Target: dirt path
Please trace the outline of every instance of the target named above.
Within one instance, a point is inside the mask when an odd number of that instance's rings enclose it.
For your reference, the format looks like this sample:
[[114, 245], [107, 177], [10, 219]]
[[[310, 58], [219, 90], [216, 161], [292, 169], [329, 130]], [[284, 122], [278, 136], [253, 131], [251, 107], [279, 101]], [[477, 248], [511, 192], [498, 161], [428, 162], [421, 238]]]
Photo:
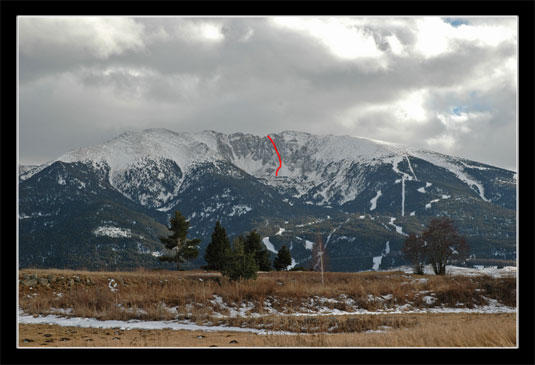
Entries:
[[232, 332], [216, 332], [161, 330], [122, 330], [118, 328], [112, 329], [65, 327], [54, 325], [32, 324], [20, 324], [19, 329], [19, 346], [24, 347], [235, 347], [268, 346], [269, 336], [250, 333]]

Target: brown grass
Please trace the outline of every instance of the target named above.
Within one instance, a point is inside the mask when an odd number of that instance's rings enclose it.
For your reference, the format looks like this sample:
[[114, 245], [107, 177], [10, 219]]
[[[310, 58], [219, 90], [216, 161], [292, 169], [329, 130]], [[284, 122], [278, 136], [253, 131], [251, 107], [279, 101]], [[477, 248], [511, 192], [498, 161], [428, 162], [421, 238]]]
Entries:
[[386, 320], [413, 323], [409, 330], [402, 327], [382, 333], [366, 333], [362, 332], [326, 334], [262, 335], [237, 332], [212, 332], [161, 330], [129, 330], [65, 327], [51, 325], [19, 324], [19, 347], [42, 347], [46, 346], [69, 347], [239, 347], [516, 347], [516, 314], [462, 314], [410, 314], [384, 315]]
[[[313, 316], [280, 316], [274, 315], [259, 317], [232, 317], [220, 318], [208, 317], [203, 320], [209, 320], [213, 325], [220, 326], [242, 327], [259, 329], [263, 329], [271, 331], [283, 331], [287, 332], [308, 334], [315, 333], [354, 333], [380, 329], [385, 326], [391, 328], [408, 328], [416, 325], [416, 321], [402, 316], [374, 315], [361, 315]], [[205, 322], [199, 318], [196, 318], [197, 323], [202, 324]]]
[[[60, 270], [32, 270], [20, 270], [19, 276], [21, 280], [32, 275], [40, 278], [55, 276], [48, 285], [39, 285], [34, 288], [19, 284], [19, 305], [25, 311], [32, 314], [49, 314], [52, 308], [72, 309], [72, 316], [125, 320], [135, 318], [143, 320], [169, 320], [176, 316], [163, 309], [162, 302], [168, 307], [176, 306], [183, 319], [204, 320], [212, 314], [211, 301], [215, 295], [221, 297], [225, 303], [239, 306], [244, 300], [254, 304], [258, 313], [263, 313], [263, 300], [276, 298], [272, 308], [279, 310], [286, 308], [289, 312], [296, 311], [306, 302], [316, 297], [337, 298], [342, 294], [353, 300], [362, 308], [370, 310], [409, 303], [415, 307], [424, 307], [444, 304], [450, 307], [472, 307], [486, 302], [483, 296], [494, 299], [505, 305], [516, 306], [516, 282], [514, 278], [412, 275], [399, 272], [325, 273], [325, 285], [322, 286], [319, 274], [311, 272], [280, 272], [260, 273], [256, 280], [231, 282], [217, 274], [200, 271], [188, 272], [165, 271], [99, 272]], [[423, 302], [421, 290], [432, 291], [438, 300], [430, 305]], [[368, 300], [368, 295], [377, 296], [393, 295], [391, 299], [380, 302]], [[324, 303], [332, 308], [346, 310], [344, 303]], [[115, 292], [109, 289], [110, 278], [117, 284]], [[415, 281], [425, 277], [426, 282]]]
[[[248, 333], [153, 330], [90, 329], [44, 325], [20, 324], [19, 346], [116, 347], [193, 347], [197, 346], [240, 347], [317, 347], [460, 347], [510, 347], [516, 344], [516, 314], [411, 314], [292, 316], [267, 315], [263, 302], [269, 299], [273, 308], [290, 314], [321, 298], [339, 299], [341, 294], [355, 301], [361, 308], [372, 310], [408, 303], [419, 308], [444, 304], [450, 307], [471, 307], [487, 303], [485, 297], [510, 306], [516, 306], [516, 282], [514, 278], [412, 275], [399, 272], [325, 273], [325, 285], [321, 285], [321, 276], [312, 272], [281, 272], [259, 273], [257, 280], [232, 282], [216, 273], [200, 271], [185, 272], [165, 271], [99, 272], [60, 270], [20, 270], [19, 305], [24, 311], [35, 315], [53, 313], [53, 307], [73, 311], [66, 315], [107, 319], [126, 320], [130, 319], [155, 320], [187, 319], [197, 323], [263, 329], [274, 331], [291, 331], [294, 335], [259, 335]], [[260, 317], [214, 317], [214, 311], [228, 315], [229, 311], [210, 303], [217, 295], [227, 304], [236, 307], [245, 302], [255, 305], [254, 311], [264, 315]], [[29, 286], [22, 283], [31, 278], [50, 278], [49, 283]], [[346, 303], [340, 302], [321, 305], [348, 311]], [[422, 298], [432, 292], [437, 301], [428, 305]], [[388, 296], [385, 301], [369, 300], [368, 295], [375, 297]], [[177, 307], [177, 313], [170, 313], [165, 307]], [[109, 286], [112, 279], [116, 284], [113, 292]], [[383, 329], [386, 333], [368, 333]]]

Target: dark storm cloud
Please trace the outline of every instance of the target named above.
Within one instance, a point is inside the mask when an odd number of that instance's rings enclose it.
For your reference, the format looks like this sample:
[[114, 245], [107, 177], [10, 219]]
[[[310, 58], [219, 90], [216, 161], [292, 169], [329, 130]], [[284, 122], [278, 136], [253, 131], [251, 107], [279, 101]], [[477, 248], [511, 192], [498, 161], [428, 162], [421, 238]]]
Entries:
[[[242, 131], [261, 135], [290, 129], [322, 134], [345, 134], [385, 140], [457, 155], [515, 169], [516, 83], [516, 38], [497, 42], [483, 34], [481, 40], [472, 34], [480, 28], [468, 30], [441, 21], [423, 22], [418, 18], [368, 18], [342, 19], [341, 23], [324, 18], [314, 22], [279, 22], [269, 18], [146, 18], [78, 18], [69, 21], [28, 18], [21, 22], [19, 46], [20, 104], [20, 157], [22, 163], [43, 162], [54, 159], [71, 149], [104, 142], [123, 131], [157, 127], [181, 131], [217, 130], [228, 133]], [[432, 47], [427, 55], [421, 28], [428, 32], [430, 26], [444, 36], [443, 49]], [[501, 18], [496, 21], [477, 18], [475, 22], [494, 32], [493, 25], [517, 29], [514, 20]], [[358, 43], [366, 56], [349, 51]], [[450, 117], [453, 109], [462, 111], [462, 116]], [[493, 140], [493, 149], [479, 142]]]

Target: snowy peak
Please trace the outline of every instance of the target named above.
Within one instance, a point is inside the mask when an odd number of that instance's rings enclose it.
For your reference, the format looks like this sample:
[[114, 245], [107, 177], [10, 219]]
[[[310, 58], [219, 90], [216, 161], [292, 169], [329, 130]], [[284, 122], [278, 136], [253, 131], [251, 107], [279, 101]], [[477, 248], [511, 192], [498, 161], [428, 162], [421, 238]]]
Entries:
[[148, 129], [140, 132], [126, 132], [101, 145], [80, 149], [61, 156], [58, 161], [70, 162], [83, 161], [106, 162], [110, 167], [112, 171], [122, 170], [134, 164], [140, 159], [149, 158], [153, 160], [169, 159], [174, 161], [182, 168], [188, 168], [192, 163], [217, 159], [217, 154], [205, 143], [192, 138], [192, 134], [182, 133], [177, 133], [164, 129]]
[[[281, 156], [282, 166], [277, 177], [275, 172], [279, 166], [278, 157], [268, 137], [242, 133], [226, 134], [207, 130], [199, 133], [175, 132], [165, 129], [154, 128], [136, 132], [126, 132], [100, 145], [72, 151], [60, 157], [57, 161], [70, 162], [88, 162], [94, 165], [103, 164], [109, 168], [109, 182], [126, 196], [152, 207], [160, 207], [176, 198], [181, 185], [193, 167], [205, 164], [228, 163], [284, 193], [294, 198], [306, 198], [310, 205], [341, 205], [352, 201], [371, 189], [373, 195], [367, 199], [368, 203], [389, 179], [392, 184], [401, 182], [401, 197], [405, 201], [405, 186], [407, 181], [418, 181], [418, 170], [422, 168], [422, 161], [445, 170], [453, 175], [486, 202], [492, 201], [493, 187], [484, 182], [486, 174], [499, 172], [502, 181], [516, 185], [512, 172], [463, 159], [392, 143], [360, 137], [325, 135], [313, 135], [305, 132], [291, 131], [270, 134]], [[135, 196], [142, 187], [151, 185], [141, 198]], [[386, 181], [370, 183], [378, 173]], [[378, 172], [385, 169], [390, 171], [389, 176]], [[404, 202], [400, 210], [404, 213]]]

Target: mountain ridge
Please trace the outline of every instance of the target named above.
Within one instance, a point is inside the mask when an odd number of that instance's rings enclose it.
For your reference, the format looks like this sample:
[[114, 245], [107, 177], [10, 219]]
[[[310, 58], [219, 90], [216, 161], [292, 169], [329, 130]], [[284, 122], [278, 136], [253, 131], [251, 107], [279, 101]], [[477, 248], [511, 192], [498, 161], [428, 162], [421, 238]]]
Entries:
[[[48, 163], [20, 174], [20, 220], [22, 246], [29, 242], [34, 249], [39, 237], [50, 245], [57, 245], [47, 227], [61, 225], [54, 217], [66, 206], [72, 213], [78, 206], [90, 212], [110, 210], [107, 216], [135, 211], [141, 221], [154, 221], [155, 232], [139, 234], [145, 238], [96, 236], [90, 232], [133, 232], [140, 229], [126, 219], [114, 225], [100, 222], [89, 215], [79, 221], [92, 223], [92, 229], [83, 240], [87, 250], [96, 245], [109, 248], [119, 241], [126, 247], [146, 246], [143, 252], [156, 252], [158, 244], [156, 231], [164, 232], [168, 213], [179, 209], [191, 222], [191, 234], [203, 237], [202, 250], [205, 246], [216, 219], [222, 221], [231, 236], [256, 228], [277, 250], [283, 244], [292, 245], [297, 263], [302, 264], [311, 253], [303, 243], [314, 241], [313, 231], [324, 233], [330, 242], [329, 249], [342, 257], [352, 250], [358, 250], [374, 257], [389, 243], [389, 251], [382, 265], [402, 264], [401, 245], [407, 232], [418, 230], [434, 216], [447, 215], [456, 218], [462, 231], [469, 234], [479, 257], [497, 252], [508, 257], [515, 256], [513, 235], [516, 229], [516, 173], [474, 161], [392, 143], [351, 136], [319, 136], [304, 132], [292, 131], [271, 134], [281, 155], [283, 165], [277, 177], [278, 159], [269, 138], [239, 132], [230, 134], [208, 131], [198, 133], [176, 132], [158, 127], [138, 132], [126, 132], [101, 144], [71, 151]], [[377, 267], [374, 261], [366, 260], [337, 267], [347, 270]], [[130, 262], [148, 262], [146, 256], [130, 256]], [[69, 222], [69, 217], [63, 217], [61, 222]]]
[[[112, 186], [115, 173], [122, 171], [148, 157], [154, 160], [166, 159], [175, 162], [182, 173], [186, 173], [192, 164], [222, 160], [230, 162], [256, 178], [264, 178], [268, 184], [275, 186], [280, 184], [273, 176], [278, 164], [277, 157], [267, 138], [251, 134], [238, 133], [226, 134], [213, 131], [203, 131], [199, 133], [177, 132], [161, 128], [151, 128], [138, 132], [128, 131], [102, 144], [79, 149], [62, 155], [54, 161], [75, 162], [90, 160], [94, 162], [105, 161], [110, 167], [110, 175]], [[349, 169], [348, 162], [372, 164], [381, 163], [391, 163], [394, 170], [401, 178], [418, 180], [408, 161], [409, 170], [402, 172], [397, 168], [403, 156], [419, 158], [450, 170], [475, 191], [485, 200], [484, 187], [465, 173], [466, 167], [478, 169], [503, 169], [462, 158], [450, 156], [427, 150], [418, 149], [398, 144], [361, 137], [327, 135], [319, 136], [304, 132], [286, 131], [271, 135], [277, 145], [282, 158], [282, 167], [279, 172], [279, 178], [298, 179], [292, 187], [298, 190], [301, 184], [317, 185], [326, 180], [327, 176], [317, 176], [318, 172], [323, 172], [328, 164], [333, 163], [345, 166], [345, 170]], [[33, 171], [39, 171], [39, 167], [25, 173], [24, 178], [30, 177]], [[249, 146], [252, 142], [256, 146], [256, 151], [251, 152]], [[245, 146], [236, 142], [244, 139], [248, 142]], [[312, 169], [306, 167], [315, 164]]]

